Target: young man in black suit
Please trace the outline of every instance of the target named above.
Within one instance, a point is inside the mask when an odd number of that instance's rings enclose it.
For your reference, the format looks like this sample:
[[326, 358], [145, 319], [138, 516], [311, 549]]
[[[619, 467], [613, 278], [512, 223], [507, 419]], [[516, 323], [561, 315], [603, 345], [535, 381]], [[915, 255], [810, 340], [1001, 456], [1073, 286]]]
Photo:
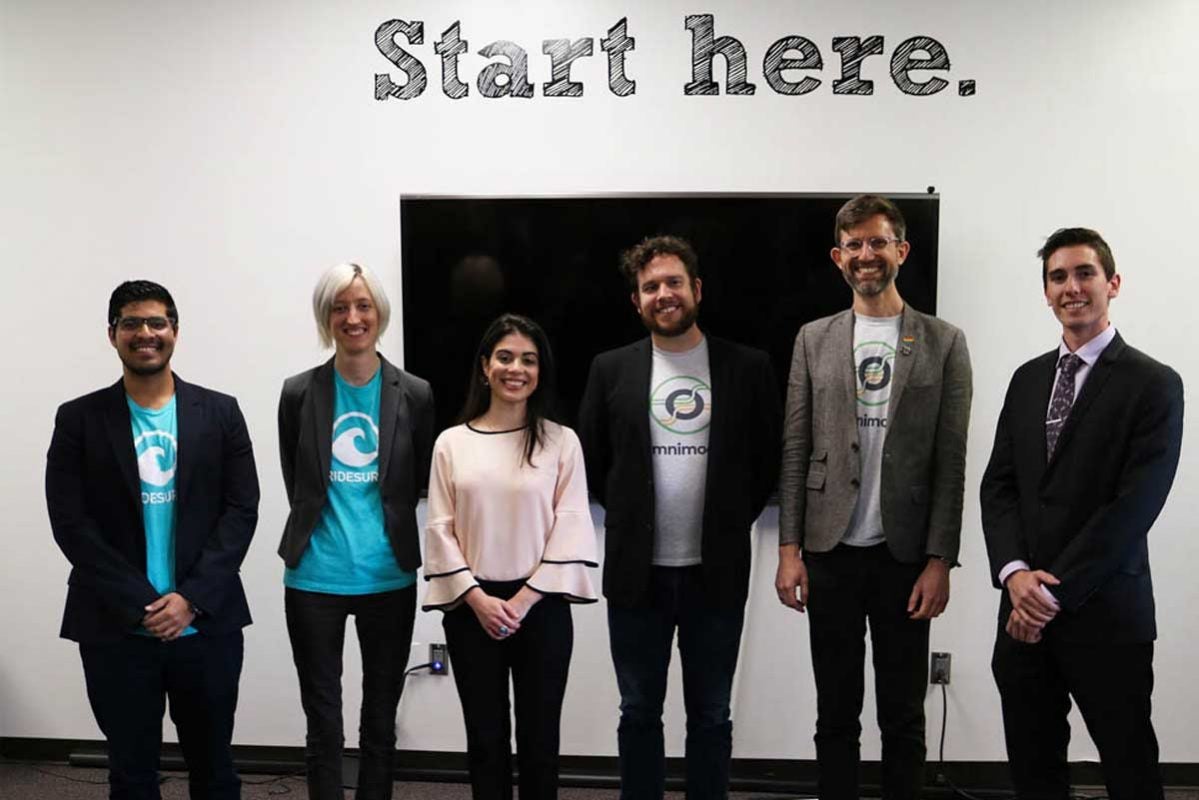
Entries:
[[1078, 705], [1100, 755], [1108, 794], [1113, 800], [1152, 800], [1163, 796], [1151, 710], [1153, 642], [1157, 635], [1146, 537], [1168, 496], [1179, 458], [1183, 416], [1183, 387], [1178, 373], [1126, 344], [1109, 322], [1108, 307], [1121, 285], [1109, 246], [1096, 231], [1076, 228], [1055, 231], [1041, 251], [1045, 297], [1063, 327], [1059, 347], [1021, 366], [1013, 375], [998, 424], [993, 452], [981, 486], [982, 518], [994, 584], [1003, 591], [992, 667], [1001, 695], [1008, 752], [1014, 785], [1020, 798], [1067, 800], [1070, 791], [1067, 766], [1070, 696]]
[[688, 798], [727, 797], [732, 737], [730, 694], [742, 629], [752, 546], [749, 531], [776, 485], [782, 413], [769, 357], [763, 352], [702, 334], [696, 323], [702, 291], [694, 249], [683, 239], [663, 235], [645, 240], [624, 255], [622, 268], [632, 287], [631, 300], [651, 336], [594, 359], [581, 407], [579, 428], [591, 491], [606, 508], [604, 591], [607, 601], [611, 650], [622, 700], [618, 735], [622, 798], [661, 798], [664, 790], [664, 744], [661, 718], [674, 631], [678, 629], [687, 717], [686, 784]]
[[46, 495], [53, 536], [72, 565], [61, 636], [79, 643], [90, 703], [108, 743], [111, 798], [157, 799], [163, 711], [167, 697], [189, 774], [191, 798], [239, 798], [241, 785], [232, 763], [231, 742], [243, 652], [242, 628], [251, 621], [238, 572], [256, 526], [259, 491], [250, 439], [235, 399], [185, 382], [168, 369], [178, 330], [178, 314], [168, 290], [150, 281], [129, 281], [118, 286], [109, 301], [108, 336], [124, 367], [118, 383], [63, 404], [58, 410], [46, 469]]

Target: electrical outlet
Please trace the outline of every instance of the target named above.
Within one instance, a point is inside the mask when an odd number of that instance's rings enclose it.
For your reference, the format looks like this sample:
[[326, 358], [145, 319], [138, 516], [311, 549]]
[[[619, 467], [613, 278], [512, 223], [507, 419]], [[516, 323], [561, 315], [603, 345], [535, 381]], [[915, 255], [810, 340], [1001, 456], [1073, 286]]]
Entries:
[[930, 676], [929, 680], [931, 684], [938, 685], [946, 685], [950, 683], [951, 669], [951, 654], [947, 652], [931, 652]]
[[429, 646], [429, 661], [430, 665], [429, 670], [430, 674], [439, 675], [447, 675], [449, 663], [448, 650], [447, 646], [442, 643], [431, 643]]

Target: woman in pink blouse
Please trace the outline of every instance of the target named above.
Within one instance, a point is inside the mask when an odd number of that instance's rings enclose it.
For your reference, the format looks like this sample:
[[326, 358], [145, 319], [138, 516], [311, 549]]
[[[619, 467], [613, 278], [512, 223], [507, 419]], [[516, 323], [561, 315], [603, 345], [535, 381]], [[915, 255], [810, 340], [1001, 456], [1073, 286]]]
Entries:
[[505, 313], [485, 331], [473, 366], [462, 423], [443, 432], [435, 444], [430, 482], [426, 541], [424, 610], [443, 609], [446, 637], [466, 725], [469, 767], [473, 798], [512, 798], [512, 766], [508, 683], [511, 675], [515, 704], [520, 800], [557, 797], [560, 714], [574, 637], [569, 604], [596, 601], [588, 569], [597, 567], [595, 533], [590, 514], [582, 452], [575, 432], [552, 421], [554, 374], [552, 354], [543, 329], [527, 318]]

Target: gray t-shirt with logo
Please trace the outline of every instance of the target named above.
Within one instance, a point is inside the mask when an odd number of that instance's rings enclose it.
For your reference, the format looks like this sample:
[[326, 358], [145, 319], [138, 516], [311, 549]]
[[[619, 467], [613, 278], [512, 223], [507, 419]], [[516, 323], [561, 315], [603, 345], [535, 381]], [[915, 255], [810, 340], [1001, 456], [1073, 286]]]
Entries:
[[856, 411], [860, 448], [860, 484], [858, 498], [842, 543], [854, 546], [872, 546], [885, 541], [881, 515], [880, 491], [882, 457], [885, 439], [895, 355], [900, 333], [901, 315], [889, 317], [871, 317], [855, 315], [853, 354], [853, 367], [855, 371]]
[[655, 491], [655, 537], [653, 551], [653, 565], [674, 567], [695, 565], [702, 562], [701, 539], [712, 401], [708, 346], [706, 339], [689, 351], [678, 353], [653, 349], [649, 404], [653, 475]]

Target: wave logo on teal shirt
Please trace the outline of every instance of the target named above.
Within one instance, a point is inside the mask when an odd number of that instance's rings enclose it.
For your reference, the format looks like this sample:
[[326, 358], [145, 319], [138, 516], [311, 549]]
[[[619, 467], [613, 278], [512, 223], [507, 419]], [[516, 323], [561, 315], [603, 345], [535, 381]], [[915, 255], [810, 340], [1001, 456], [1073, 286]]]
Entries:
[[166, 487], [172, 482], [176, 471], [177, 445], [175, 437], [166, 431], [154, 430], [142, 434], [135, 438], [134, 444], [137, 455], [138, 472], [141, 481], [156, 487]]
[[369, 466], [375, 462], [378, 456], [378, 429], [369, 415], [361, 412], [348, 412], [335, 420], [333, 428], [332, 456], [345, 467], [360, 469]]

